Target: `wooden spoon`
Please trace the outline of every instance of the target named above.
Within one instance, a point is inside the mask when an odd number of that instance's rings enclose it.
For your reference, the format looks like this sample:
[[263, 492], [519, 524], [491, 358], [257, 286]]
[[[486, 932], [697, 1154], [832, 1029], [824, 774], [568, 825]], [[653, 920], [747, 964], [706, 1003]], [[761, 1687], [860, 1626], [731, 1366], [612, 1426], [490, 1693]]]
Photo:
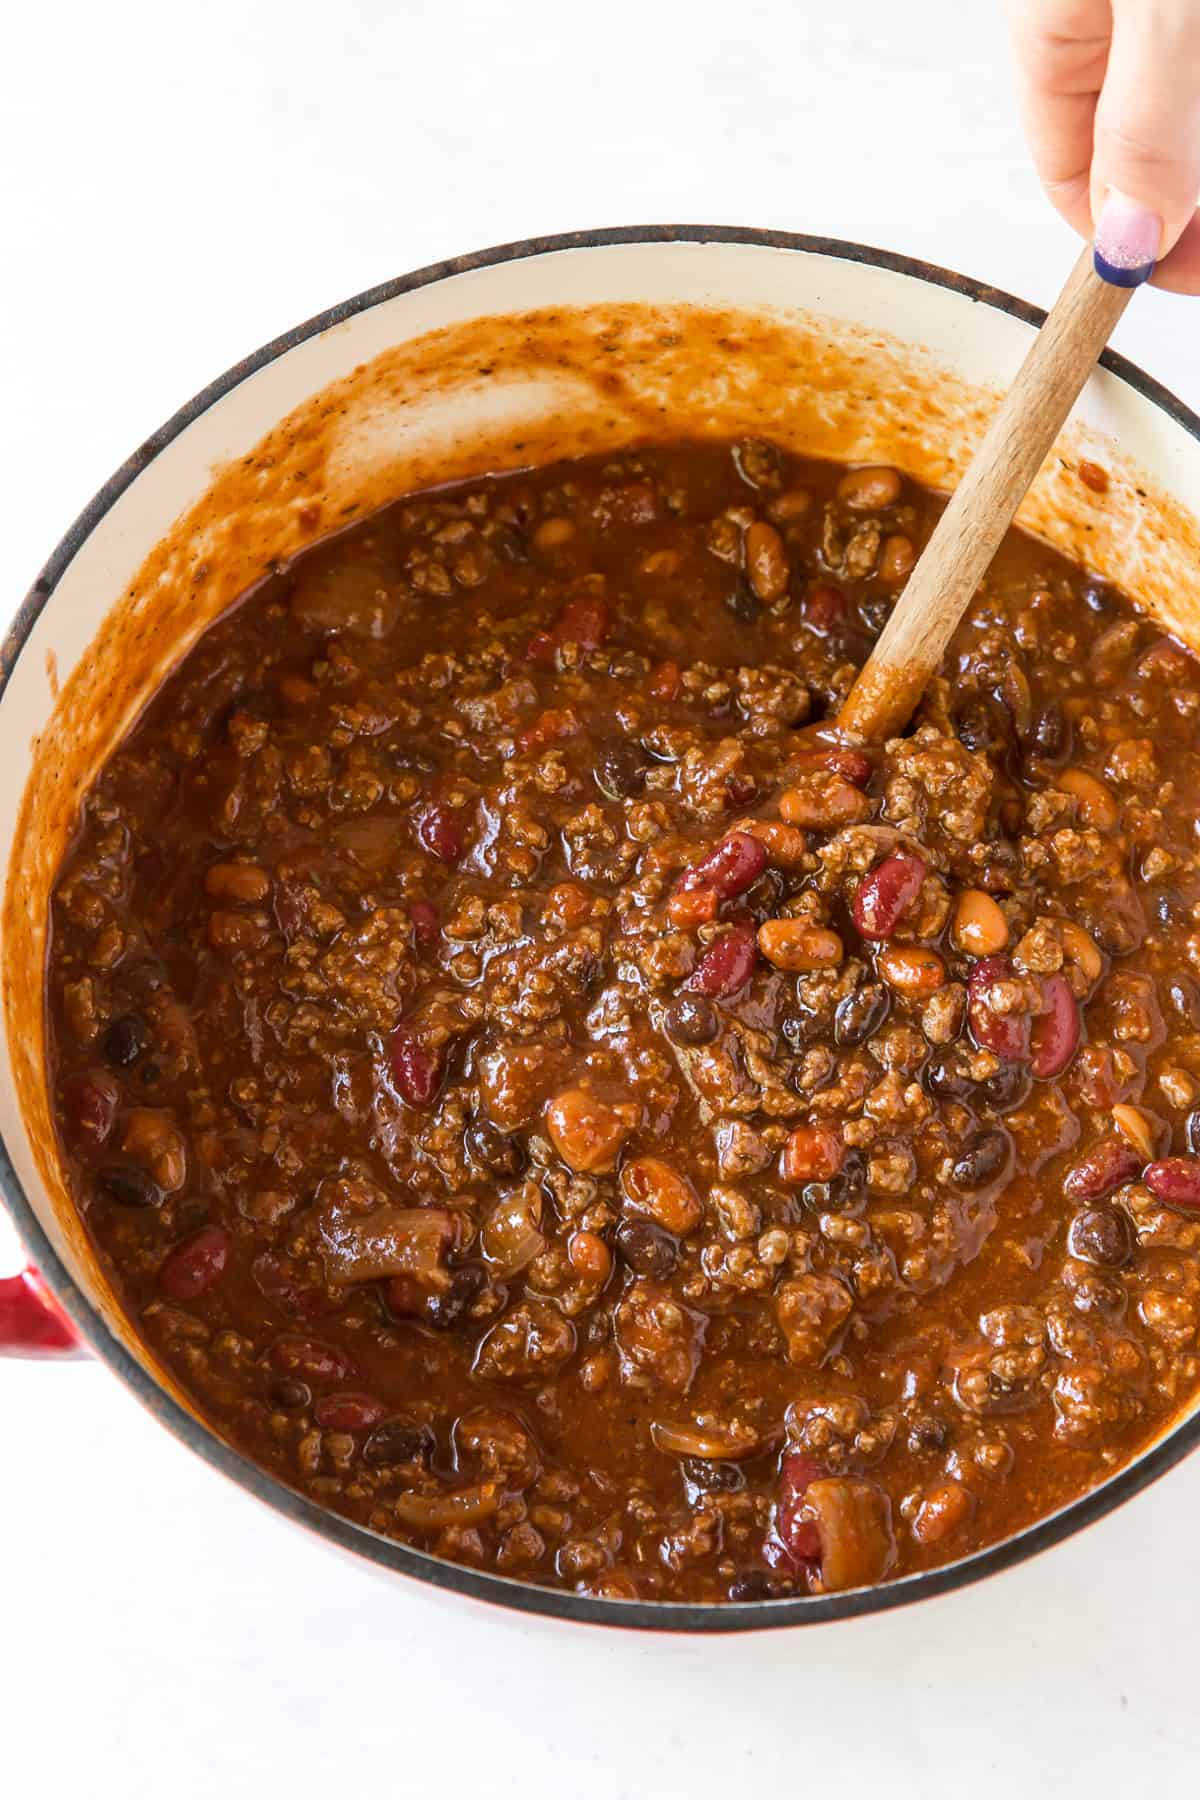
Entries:
[[837, 733], [853, 742], [879, 742], [901, 730], [915, 709], [983, 575], [1135, 289], [1106, 283], [1094, 270], [1090, 245], [1080, 256], [964, 475], [938, 522], [868, 660], [860, 672], [837, 718]]

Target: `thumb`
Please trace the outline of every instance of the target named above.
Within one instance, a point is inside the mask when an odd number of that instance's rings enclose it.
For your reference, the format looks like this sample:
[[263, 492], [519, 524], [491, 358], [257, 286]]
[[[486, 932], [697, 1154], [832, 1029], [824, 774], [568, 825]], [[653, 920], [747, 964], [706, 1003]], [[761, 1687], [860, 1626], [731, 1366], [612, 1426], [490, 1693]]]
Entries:
[[1110, 56], [1096, 113], [1091, 180], [1091, 202], [1098, 255], [1128, 282], [1145, 278], [1152, 264], [1173, 248], [1194, 215], [1200, 191], [1200, 6], [1193, 0], [1115, 0]]

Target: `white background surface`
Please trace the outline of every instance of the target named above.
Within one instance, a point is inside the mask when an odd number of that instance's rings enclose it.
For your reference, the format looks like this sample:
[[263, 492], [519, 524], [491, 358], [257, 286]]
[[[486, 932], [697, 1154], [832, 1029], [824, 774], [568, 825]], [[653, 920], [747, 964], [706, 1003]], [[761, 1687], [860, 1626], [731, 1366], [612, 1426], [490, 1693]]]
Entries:
[[[9, 14], [0, 58], [0, 611], [7, 616], [72, 516], [128, 451], [214, 373], [290, 324], [378, 280], [468, 248], [573, 227], [662, 220], [746, 223], [846, 236], [930, 258], [1048, 304], [1075, 251], [1026, 171], [993, 0], [741, 0], [736, 4], [547, 0], [353, 0], [70, 5], [43, 2]], [[1068, 1546], [970, 1592], [866, 1623], [724, 1641], [664, 1641], [533, 1625], [371, 1576], [292, 1533], [177, 1447], [98, 1367], [0, 1364], [0, 1793], [84, 1800], [341, 1795], [692, 1797], [803, 1792], [898, 1796], [1105, 1795], [1195, 1783], [1200, 1655], [1200, 1459]], [[1200, 403], [1200, 303], [1140, 293], [1116, 341], [1193, 405]]]

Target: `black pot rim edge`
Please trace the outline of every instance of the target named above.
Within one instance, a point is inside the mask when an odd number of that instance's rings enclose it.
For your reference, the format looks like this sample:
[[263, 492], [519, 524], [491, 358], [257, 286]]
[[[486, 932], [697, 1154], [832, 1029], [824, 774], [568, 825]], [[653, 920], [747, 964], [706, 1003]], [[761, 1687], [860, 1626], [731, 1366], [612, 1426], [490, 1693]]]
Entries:
[[[620, 1628], [691, 1633], [726, 1633], [796, 1626], [869, 1615], [946, 1593], [1014, 1566], [1095, 1522], [1158, 1479], [1200, 1444], [1200, 1408], [1109, 1480], [1015, 1536], [944, 1567], [873, 1588], [790, 1600], [701, 1604], [607, 1600], [537, 1586], [447, 1562], [375, 1534], [304, 1498], [233, 1449], [172, 1399], [113, 1335], [63, 1265], [27, 1199], [5, 1142], [0, 1136], [0, 1193], [41, 1277], [92, 1350], [179, 1440], [217, 1470], [285, 1517], [350, 1553], [438, 1588], [520, 1611], [562, 1620]], [[237, 363], [188, 401], [114, 472], [69, 528], [26, 595], [0, 645], [0, 698], [39, 615], [84, 542], [134, 480], [175, 438], [241, 382], [317, 334], [405, 293], [472, 271], [550, 253], [627, 244], [701, 243], [746, 245], [805, 253], [874, 266], [957, 293], [1036, 327], [1044, 321], [1044, 311], [989, 285], [910, 257], [837, 239], [737, 226], [655, 225], [605, 228], [522, 240], [437, 263], [375, 286], [305, 321]], [[1105, 368], [1200, 442], [1200, 416], [1124, 357], [1107, 349], [1099, 361]]]

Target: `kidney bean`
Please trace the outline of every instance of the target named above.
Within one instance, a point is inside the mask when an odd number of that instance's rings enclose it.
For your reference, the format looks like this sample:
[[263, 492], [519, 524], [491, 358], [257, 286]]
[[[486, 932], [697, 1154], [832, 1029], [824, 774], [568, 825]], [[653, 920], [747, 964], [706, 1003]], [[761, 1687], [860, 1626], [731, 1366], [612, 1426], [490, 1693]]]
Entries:
[[683, 871], [677, 883], [677, 892], [709, 888], [723, 900], [735, 897], [750, 887], [766, 868], [768, 860], [767, 848], [759, 839], [743, 831], [734, 831], [728, 835], [706, 856]]
[[409, 1105], [419, 1109], [429, 1106], [436, 1095], [443, 1073], [443, 1057], [440, 1051], [434, 1052], [421, 1043], [412, 1025], [402, 1022], [394, 1028], [387, 1042], [387, 1059], [393, 1082], [399, 1095]]
[[423, 848], [445, 864], [452, 865], [460, 861], [466, 846], [465, 835], [460, 817], [451, 809], [435, 801], [430, 801], [418, 812], [416, 822], [417, 836]]
[[652, 668], [647, 678], [647, 692], [654, 699], [669, 702], [677, 699], [682, 681], [682, 673], [677, 663], [666, 659]]
[[1156, 1197], [1170, 1205], [1187, 1209], [1200, 1207], [1200, 1158], [1170, 1157], [1150, 1164], [1145, 1170], [1143, 1179]]
[[85, 1152], [99, 1148], [107, 1141], [112, 1129], [121, 1092], [112, 1077], [102, 1072], [73, 1075], [61, 1084], [60, 1097], [62, 1115], [70, 1141], [76, 1149]]
[[1024, 1061], [1028, 1056], [1030, 1024], [1028, 1015], [1016, 1013], [1002, 1014], [992, 1010], [984, 997], [992, 984], [1012, 978], [1012, 968], [1009, 958], [1003, 954], [982, 959], [973, 966], [968, 977], [968, 1019], [972, 1035], [979, 1046], [990, 1050], [1007, 1061]]
[[1080, 1032], [1079, 1007], [1067, 978], [1059, 972], [1043, 978], [1041, 983], [1044, 1010], [1032, 1020], [1030, 1044], [1030, 1067], [1034, 1076], [1040, 1079], [1053, 1079], [1068, 1066], [1079, 1044]]
[[819, 1531], [815, 1519], [802, 1516], [809, 1483], [824, 1476], [824, 1471], [815, 1460], [799, 1451], [791, 1450], [784, 1454], [781, 1465], [779, 1495], [775, 1509], [774, 1534], [792, 1565], [814, 1564], [820, 1561], [822, 1549]]
[[367, 1431], [378, 1425], [385, 1415], [386, 1409], [381, 1402], [368, 1395], [355, 1393], [338, 1393], [325, 1396], [318, 1401], [314, 1410], [315, 1423], [323, 1429], [352, 1433]]
[[212, 1289], [224, 1274], [227, 1258], [229, 1241], [227, 1233], [219, 1227], [208, 1226], [201, 1229], [175, 1247], [160, 1268], [158, 1278], [159, 1289], [171, 1299], [183, 1301], [196, 1298]]
[[844, 618], [846, 610], [846, 601], [841, 591], [831, 583], [820, 582], [810, 585], [801, 602], [801, 615], [805, 624], [813, 630], [823, 635], [832, 632]]
[[347, 1380], [357, 1373], [355, 1365], [347, 1353], [338, 1348], [294, 1335], [286, 1335], [275, 1340], [268, 1353], [270, 1363], [278, 1373], [318, 1384], [328, 1384]]
[[561, 612], [554, 628], [553, 635], [559, 644], [571, 642], [588, 651], [596, 649], [605, 642], [611, 628], [610, 608], [605, 598], [597, 594], [583, 594], [568, 600]]
[[814, 769], [824, 769], [834, 772], [856, 787], [865, 788], [873, 772], [872, 762], [865, 753], [845, 746], [830, 745], [805, 750], [789, 758], [789, 770], [796, 772]]
[[852, 912], [855, 925], [862, 936], [874, 939], [889, 939], [920, 892], [927, 873], [927, 866], [923, 859], [912, 853], [902, 850], [891, 853], [860, 881], [854, 897]]
[[1083, 1209], [1072, 1218], [1068, 1234], [1068, 1248], [1072, 1257], [1106, 1268], [1119, 1268], [1129, 1260], [1133, 1250], [1133, 1232], [1127, 1215], [1117, 1207]]
[[546, 709], [519, 733], [517, 739], [518, 747], [524, 752], [538, 751], [553, 743], [563, 741], [579, 734], [582, 729], [581, 720], [572, 708]]
[[422, 949], [431, 947], [439, 939], [441, 929], [439, 915], [431, 903], [421, 898], [412, 898], [405, 902], [413, 932], [414, 941], [417, 947]]
[[1117, 1137], [1100, 1140], [1068, 1171], [1063, 1184], [1063, 1192], [1069, 1199], [1081, 1201], [1097, 1200], [1140, 1174], [1143, 1167], [1142, 1159], [1129, 1143]]
[[709, 943], [689, 979], [688, 987], [711, 998], [729, 997], [743, 987], [753, 973], [757, 960], [757, 946], [755, 934], [749, 927], [731, 926], [722, 932]]
[[680, 993], [665, 1009], [663, 1023], [666, 1034], [674, 1044], [685, 1046], [698, 1046], [712, 1041], [719, 1029], [719, 1016], [717, 1010], [703, 994]]
[[100, 1170], [97, 1176], [97, 1186], [106, 1197], [122, 1205], [147, 1208], [160, 1206], [163, 1198], [163, 1191], [147, 1170], [136, 1164], [110, 1164]]

